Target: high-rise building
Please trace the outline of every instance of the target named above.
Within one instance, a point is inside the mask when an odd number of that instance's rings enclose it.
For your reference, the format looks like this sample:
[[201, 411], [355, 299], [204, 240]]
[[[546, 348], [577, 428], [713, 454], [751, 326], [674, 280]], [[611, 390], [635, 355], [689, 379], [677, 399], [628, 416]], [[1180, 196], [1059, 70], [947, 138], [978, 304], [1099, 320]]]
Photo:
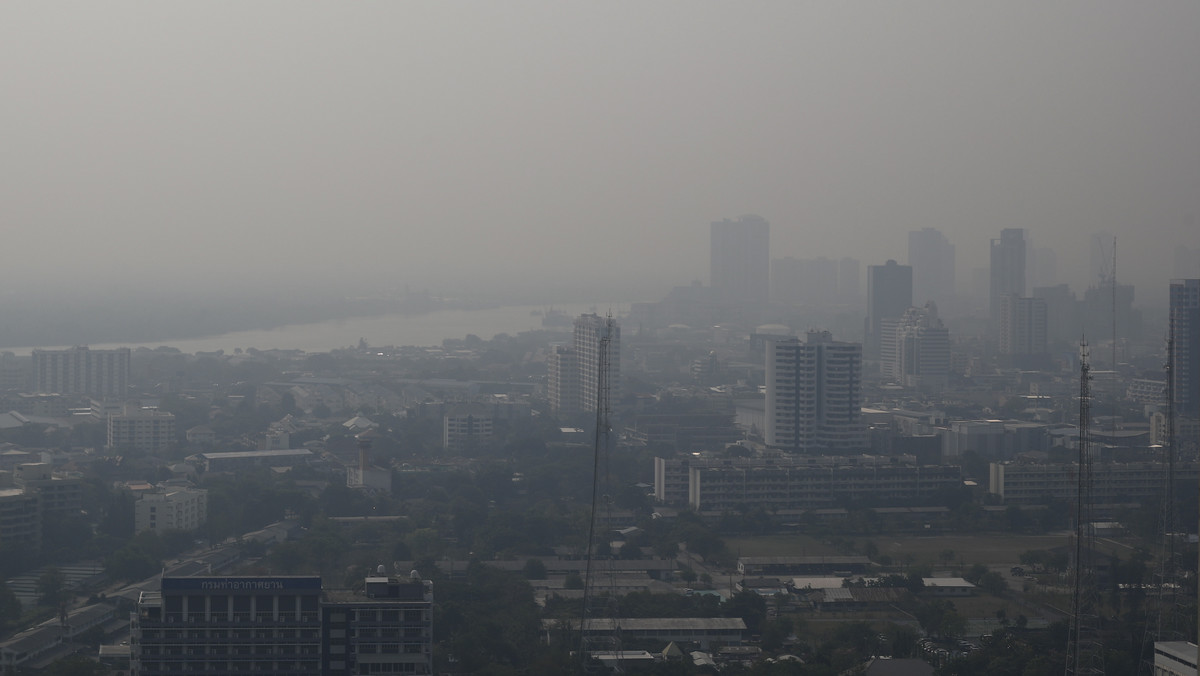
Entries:
[[910, 231], [908, 235], [908, 262], [913, 272], [913, 296], [916, 303], [923, 304], [929, 301], [941, 302], [954, 295], [955, 275], [955, 248], [939, 230], [932, 228], [924, 228], [918, 231]]
[[913, 270], [911, 266], [900, 265], [894, 260], [888, 260], [885, 265], [876, 265], [868, 266], [868, 309], [864, 329], [864, 344], [866, 356], [871, 359], [878, 359], [880, 354], [882, 320], [901, 317], [909, 307], [913, 306]]
[[[620, 327], [615, 319], [594, 314], [583, 314], [574, 323], [573, 350], [577, 367], [578, 399], [581, 410], [586, 413], [595, 413], [599, 400], [599, 371], [602, 355], [607, 359], [608, 383], [608, 400], [613, 403], [619, 399], [621, 383], [620, 374]], [[606, 354], [601, 353], [606, 347]]]
[[860, 344], [834, 341], [830, 333], [823, 331], [810, 331], [803, 343], [797, 339], [775, 340], [767, 342], [766, 367], [766, 407], [765, 436], [767, 445], [797, 451], [860, 450], [866, 447], [866, 430], [861, 413], [861, 372], [862, 348]]
[[736, 221], [727, 219], [711, 223], [710, 258], [710, 283], [716, 300], [756, 303], [766, 302], [768, 298], [769, 282], [769, 223], [759, 215], [744, 215]]
[[860, 301], [861, 277], [859, 260], [848, 257], [843, 257], [838, 264], [837, 302], [844, 305], [857, 305]]
[[931, 302], [921, 308], [911, 307], [899, 319], [885, 319], [882, 324], [881, 371], [883, 376], [906, 387], [929, 391], [939, 391], [947, 385], [950, 368], [951, 355], [949, 332], [938, 315], [936, 305]]
[[837, 302], [838, 265], [836, 261], [821, 257], [813, 259], [797, 259], [790, 257], [772, 260], [770, 273], [771, 283], [771, 297], [773, 301], [794, 304], [822, 306]]
[[1047, 308], [1045, 300], [1038, 298], [1021, 297], [1011, 294], [1001, 297], [1001, 305], [999, 339], [999, 351], [1001, 355], [1021, 358], [1012, 361], [1014, 365], [1021, 366], [1029, 363], [1028, 358], [1041, 357], [1047, 354]]
[[1169, 301], [1170, 323], [1174, 344], [1174, 357], [1171, 371], [1174, 382], [1175, 415], [1190, 418], [1200, 418], [1200, 279], [1180, 279], [1171, 281]]
[[1053, 286], [1057, 283], [1057, 257], [1053, 249], [1048, 247], [1038, 247], [1028, 246], [1027, 251], [1026, 279], [1028, 288]]
[[1000, 327], [1000, 321], [1002, 298], [1009, 295], [1025, 296], [1026, 280], [1026, 258], [1027, 252], [1024, 234], [1024, 229], [1014, 228], [1002, 229], [1000, 238], [991, 240], [990, 249], [990, 294], [989, 311], [993, 328]]
[[61, 350], [34, 350], [32, 354], [33, 366], [33, 390], [38, 393], [76, 394], [103, 397], [125, 397], [128, 392], [131, 352], [129, 348], [121, 348], [110, 350], [92, 350], [84, 346]]
[[547, 362], [548, 369], [547, 394], [551, 408], [561, 415], [574, 415], [580, 411], [578, 377], [578, 367], [573, 349], [569, 346], [563, 345], [552, 346]]
[[583, 314], [575, 320], [573, 339], [570, 346], [555, 346], [550, 353], [548, 361], [547, 395], [552, 409], [561, 415], [567, 416], [582, 413], [595, 413], [598, 400], [599, 371], [602, 343], [607, 345], [608, 385], [609, 402], [615, 402], [620, 396], [620, 327], [616, 320], [594, 314]]
[[[1044, 300], [1047, 310], [1047, 343], [1059, 343], [1076, 344], [1084, 333], [1081, 316], [1082, 305], [1066, 283], [1053, 286], [1033, 288], [1033, 297]], [[1088, 335], [1105, 335], [1108, 331], [1098, 333], [1088, 332]]]
[[401, 580], [380, 574], [366, 579], [362, 590], [323, 590], [320, 576], [239, 577], [163, 577], [158, 592], [142, 592], [131, 627], [132, 673], [142, 676], [207, 673], [264, 673], [306, 676], [365, 674], [432, 674], [432, 587], [420, 579]]

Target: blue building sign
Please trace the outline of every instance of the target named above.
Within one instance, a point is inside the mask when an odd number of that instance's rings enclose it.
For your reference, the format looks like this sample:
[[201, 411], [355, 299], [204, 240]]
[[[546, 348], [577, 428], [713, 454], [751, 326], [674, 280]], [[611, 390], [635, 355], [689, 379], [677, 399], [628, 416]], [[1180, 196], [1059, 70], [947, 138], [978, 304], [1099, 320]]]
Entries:
[[192, 577], [162, 578], [161, 592], [206, 592], [210, 593], [231, 592], [254, 593], [274, 593], [286, 591], [321, 591], [321, 578], [317, 576], [297, 576], [295, 577]]

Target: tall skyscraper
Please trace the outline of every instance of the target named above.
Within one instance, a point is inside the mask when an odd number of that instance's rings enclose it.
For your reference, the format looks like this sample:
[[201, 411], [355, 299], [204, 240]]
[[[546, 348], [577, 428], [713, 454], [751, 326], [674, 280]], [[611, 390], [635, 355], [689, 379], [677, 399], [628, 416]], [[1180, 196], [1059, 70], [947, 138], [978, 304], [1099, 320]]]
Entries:
[[551, 408], [561, 415], [574, 415], [580, 411], [578, 378], [579, 370], [574, 351], [570, 346], [560, 345], [552, 347], [548, 360], [547, 394]]
[[810, 330], [803, 344], [796, 338], [768, 341], [766, 360], [766, 445], [797, 451], [850, 451], [866, 448], [866, 429], [861, 416], [861, 344], [834, 341], [830, 332]]
[[880, 354], [882, 320], [901, 317], [909, 307], [913, 306], [913, 270], [911, 266], [900, 265], [894, 260], [888, 260], [885, 265], [868, 266], [868, 311], [864, 328], [864, 340], [866, 356], [871, 359], [878, 359]]
[[1020, 367], [1037, 365], [1039, 360], [1047, 354], [1047, 308], [1046, 301], [1040, 298], [1021, 297], [1012, 294], [1001, 297], [1000, 327], [999, 332], [999, 353], [1008, 356], [1012, 365]]
[[837, 300], [839, 304], [854, 306], [858, 305], [860, 298], [861, 281], [860, 264], [858, 260], [850, 257], [843, 257], [838, 264]]
[[955, 248], [941, 232], [933, 228], [924, 228], [918, 231], [910, 231], [908, 237], [908, 262], [913, 272], [913, 296], [916, 303], [921, 304], [931, 301], [940, 302], [954, 295], [955, 275]]
[[564, 416], [582, 413], [595, 413], [598, 400], [599, 370], [603, 338], [608, 338], [607, 347], [609, 402], [615, 402], [620, 396], [620, 327], [616, 320], [594, 314], [583, 314], [575, 320], [573, 339], [571, 346], [554, 346], [548, 360], [547, 394], [552, 409]]
[[1189, 418], [1200, 418], [1200, 279], [1178, 279], [1171, 282], [1169, 301], [1170, 323], [1174, 344], [1174, 358], [1172, 366], [1172, 378], [1174, 382], [1175, 410], [1177, 416]]
[[758, 303], [767, 302], [769, 289], [769, 223], [758, 215], [744, 215], [736, 221], [727, 219], [711, 223], [710, 258], [710, 282], [716, 300]]
[[903, 316], [897, 319], [884, 319], [882, 325], [881, 366], [882, 375], [903, 386], [928, 391], [939, 391], [947, 385], [950, 369], [951, 353], [949, 332], [938, 315], [936, 304], [930, 302], [921, 308], [913, 307], [908, 309]]
[[109, 350], [92, 350], [84, 346], [61, 350], [34, 350], [32, 355], [34, 392], [41, 393], [76, 394], [100, 397], [125, 397], [128, 393], [131, 351], [128, 347]]
[[1002, 298], [1009, 295], [1025, 297], [1026, 279], [1026, 246], [1023, 229], [1015, 228], [1002, 229], [1001, 238], [991, 240], [990, 251], [990, 292], [989, 313], [993, 328], [998, 328], [1000, 324]]
[[[1071, 345], [1077, 344], [1081, 336], [1085, 335], [1082, 319], [1082, 305], [1067, 283], [1048, 287], [1035, 287], [1032, 293], [1033, 297], [1041, 299], [1045, 302], [1047, 313], [1047, 343], [1063, 343]], [[1086, 335], [1102, 336], [1108, 334], [1109, 330], [1099, 332], [1087, 331]]]
[[770, 278], [771, 282], [771, 297], [773, 301], [792, 304], [801, 304], [813, 306], [824, 306], [835, 303], [837, 298], [838, 266], [837, 262], [823, 257], [812, 259], [797, 259], [790, 257], [775, 259], [771, 262]]

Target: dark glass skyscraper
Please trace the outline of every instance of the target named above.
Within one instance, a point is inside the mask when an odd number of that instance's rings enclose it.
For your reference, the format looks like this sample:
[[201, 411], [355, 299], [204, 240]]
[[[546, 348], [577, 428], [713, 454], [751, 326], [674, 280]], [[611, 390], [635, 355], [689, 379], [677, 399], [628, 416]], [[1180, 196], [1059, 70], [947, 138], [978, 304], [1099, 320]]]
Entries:
[[1015, 228], [1002, 229], [1001, 238], [991, 240], [990, 253], [990, 292], [989, 315], [993, 329], [998, 329], [1001, 322], [1002, 297], [1013, 295], [1023, 298], [1026, 294], [1026, 243], [1023, 229]]
[[864, 353], [867, 358], [878, 359], [880, 355], [880, 333], [883, 320], [901, 318], [913, 303], [913, 270], [911, 266], [900, 265], [894, 260], [888, 260], [885, 265], [868, 266], [868, 311], [864, 328]]

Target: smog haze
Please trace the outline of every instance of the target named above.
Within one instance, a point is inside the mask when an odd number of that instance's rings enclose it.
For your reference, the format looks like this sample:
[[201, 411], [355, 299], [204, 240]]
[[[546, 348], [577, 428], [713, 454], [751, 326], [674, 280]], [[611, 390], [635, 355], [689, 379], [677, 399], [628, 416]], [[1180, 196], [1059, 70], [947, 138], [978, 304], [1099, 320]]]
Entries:
[[1026, 228], [1036, 246], [1055, 248], [1061, 280], [1081, 287], [1089, 282], [1089, 236], [1108, 231], [1120, 241], [1122, 280], [1138, 285], [1139, 299], [1163, 302], [1174, 248], [1199, 244], [1195, 217], [1200, 211], [1200, 40], [1200, 5], [1193, 3], [681, 3], [21, 3], [0, 7], [0, 120], [6, 131], [0, 165], [5, 257], [0, 276], [6, 294], [58, 299], [78, 294], [149, 294], [167, 303], [175, 292], [280, 295], [316, 289], [406, 288], [535, 302], [600, 299], [655, 300], [673, 286], [708, 280], [708, 223], [753, 212], [771, 221], [771, 257], [854, 256], [867, 265], [904, 257], [908, 230], [937, 227], [957, 246], [959, 280], [987, 264], [988, 241], [1003, 228]]

